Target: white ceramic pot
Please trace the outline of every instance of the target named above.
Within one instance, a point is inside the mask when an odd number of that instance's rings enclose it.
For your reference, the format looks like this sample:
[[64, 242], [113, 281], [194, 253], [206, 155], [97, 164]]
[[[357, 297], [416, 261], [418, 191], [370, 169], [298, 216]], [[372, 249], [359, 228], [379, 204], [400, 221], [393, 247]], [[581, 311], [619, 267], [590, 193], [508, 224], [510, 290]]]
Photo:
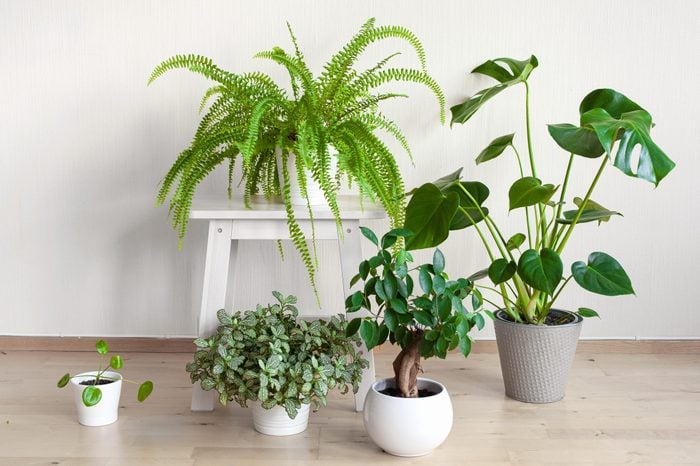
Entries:
[[[297, 169], [295, 159], [296, 155], [292, 153], [287, 159], [287, 169], [290, 180], [290, 201], [292, 205], [296, 205], [307, 206], [307, 200], [301, 193], [299, 186]], [[327, 204], [324, 194], [319, 183], [313, 179], [311, 173], [308, 169], [304, 168], [306, 176], [306, 187], [309, 205], [314, 206], [323, 206]], [[333, 178], [337, 170], [337, 152], [334, 147], [330, 146], [329, 151], [331, 158], [331, 172]], [[278, 175], [281, 185], [283, 178], [281, 149], [276, 150]]]
[[275, 406], [270, 409], [264, 409], [258, 402], [252, 406], [254, 429], [263, 434], [275, 436], [285, 436], [297, 434], [305, 431], [308, 425], [309, 413], [309, 405], [303, 403], [296, 416], [293, 420], [288, 416], [285, 409], [280, 406]]
[[104, 372], [102, 376], [115, 380], [114, 382], [98, 386], [102, 394], [102, 398], [96, 405], [89, 407], [85, 406], [82, 400], [82, 395], [83, 391], [89, 385], [81, 385], [80, 382], [87, 380], [93, 380], [97, 372], [93, 371], [79, 374], [73, 377], [70, 382], [73, 390], [75, 403], [77, 410], [79, 423], [86, 426], [101, 426], [113, 423], [118, 420], [118, 412], [122, 383], [122, 377], [119, 373], [108, 371]]
[[418, 378], [418, 388], [432, 390], [436, 395], [420, 398], [403, 398], [386, 395], [379, 392], [388, 387], [396, 387], [394, 378], [378, 380], [371, 387], [366, 398], [363, 411], [364, 425], [371, 439], [386, 452], [395, 456], [410, 457], [426, 455], [443, 443], [451, 431], [453, 416], [452, 404], [446, 388], [438, 382], [424, 378]]

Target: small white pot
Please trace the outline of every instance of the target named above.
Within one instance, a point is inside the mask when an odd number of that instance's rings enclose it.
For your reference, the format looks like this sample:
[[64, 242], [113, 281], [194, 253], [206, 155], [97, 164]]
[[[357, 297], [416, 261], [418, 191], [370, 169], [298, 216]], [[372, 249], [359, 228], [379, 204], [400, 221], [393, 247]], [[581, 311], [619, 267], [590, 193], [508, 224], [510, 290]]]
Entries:
[[388, 387], [396, 387], [394, 378], [380, 380], [374, 383], [367, 394], [363, 412], [364, 424], [370, 438], [387, 453], [397, 456], [408, 457], [422, 456], [428, 454], [444, 442], [451, 430], [453, 421], [453, 412], [450, 397], [445, 387], [438, 382], [424, 378], [418, 378], [418, 388], [438, 392], [432, 396], [420, 398], [401, 398], [383, 394], [379, 392]]
[[263, 434], [275, 436], [285, 436], [297, 434], [305, 431], [308, 425], [309, 413], [309, 405], [303, 403], [296, 416], [293, 420], [287, 415], [286, 410], [282, 407], [277, 405], [270, 409], [264, 409], [258, 402], [252, 406], [254, 429]]
[[[307, 200], [302, 194], [299, 186], [297, 169], [295, 159], [297, 155], [290, 153], [287, 159], [287, 169], [290, 180], [290, 201], [292, 205], [296, 205], [307, 206]], [[306, 187], [308, 198], [309, 206], [323, 206], [327, 204], [324, 194], [319, 183], [312, 178], [312, 174], [308, 169], [304, 168], [306, 176]], [[337, 152], [334, 147], [329, 146], [329, 153], [331, 157], [331, 176], [334, 177], [337, 170]], [[281, 187], [283, 183], [282, 158], [281, 150], [277, 148], [276, 152], [278, 173]]]
[[103, 376], [110, 379], [116, 379], [114, 382], [107, 384], [97, 386], [102, 393], [101, 400], [96, 405], [89, 407], [85, 406], [82, 400], [82, 392], [90, 385], [81, 385], [80, 382], [87, 380], [93, 380], [97, 372], [93, 371], [79, 374], [73, 377], [70, 381], [74, 395], [75, 404], [77, 409], [79, 423], [86, 426], [104, 426], [115, 422], [118, 418], [118, 412], [122, 383], [122, 377], [119, 373], [108, 371], [104, 372]]

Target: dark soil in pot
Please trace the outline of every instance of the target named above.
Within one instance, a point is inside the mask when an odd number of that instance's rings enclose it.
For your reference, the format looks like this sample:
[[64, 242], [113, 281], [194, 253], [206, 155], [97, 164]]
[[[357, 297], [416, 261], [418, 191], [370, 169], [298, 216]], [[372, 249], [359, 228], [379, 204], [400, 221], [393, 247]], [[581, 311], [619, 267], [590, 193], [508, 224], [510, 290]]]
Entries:
[[115, 382], [114, 380], [100, 379], [101, 380], [97, 381], [94, 379], [90, 380], [85, 380], [78, 383], [81, 385], [91, 386], [98, 385], [106, 385]]
[[[378, 392], [380, 393], [389, 396], [400, 398], [402, 398], [401, 393], [398, 389], [392, 387], [388, 387]], [[437, 392], [426, 389], [419, 389], [418, 394], [418, 398], [423, 398], [433, 396], [439, 393]]]
[[[579, 320], [575, 314], [554, 309], [551, 309], [545, 320], [543, 325], [548, 326], [555, 326], [571, 324]], [[501, 320], [513, 323], [516, 323], [508, 314], [501, 310], [496, 313], [497, 318]], [[525, 325], [531, 325], [533, 324], [522, 323]]]

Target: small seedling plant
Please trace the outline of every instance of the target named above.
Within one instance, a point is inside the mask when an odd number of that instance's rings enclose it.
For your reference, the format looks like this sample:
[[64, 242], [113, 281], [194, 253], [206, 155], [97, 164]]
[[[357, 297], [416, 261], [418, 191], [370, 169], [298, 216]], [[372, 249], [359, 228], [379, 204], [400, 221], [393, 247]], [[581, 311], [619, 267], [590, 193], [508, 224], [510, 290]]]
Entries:
[[[100, 360], [97, 372], [93, 379], [81, 382], [82, 385], [87, 385], [82, 394], [82, 398], [83, 404], [87, 407], [91, 407], [97, 405], [102, 398], [102, 392], [99, 386], [114, 382], [116, 379], [104, 375], [109, 369], [120, 370], [123, 366], [123, 358], [119, 355], [111, 355], [107, 364], [105, 360], [108, 356], [109, 349], [107, 344], [102, 338], [96, 342], [96, 351], [100, 356]], [[139, 385], [137, 396], [138, 402], [143, 402], [153, 391], [154, 385], [152, 381], [148, 380]], [[64, 388], [74, 376], [69, 373], [65, 373], [57, 383], [58, 388]], [[139, 384], [137, 382], [122, 378], [125, 383]]]
[[[432, 262], [412, 267], [413, 255], [396, 244], [401, 244], [403, 239], [413, 234], [407, 229], [392, 229], [379, 240], [373, 231], [365, 227], [361, 227], [362, 234], [378, 247], [377, 254], [359, 263], [359, 273], [351, 280], [351, 287], [361, 280], [365, 285], [346, 299], [346, 310], [350, 313], [365, 309], [371, 316], [354, 318], [348, 325], [348, 336], [359, 334], [369, 349], [387, 342], [401, 346], [401, 351], [393, 362], [396, 387], [401, 397], [409, 398], [418, 397], [417, 377], [421, 369], [421, 358], [437, 357], [442, 359], [446, 358], [448, 352], [458, 347], [465, 357], [470, 354], [472, 341], [468, 333], [475, 326], [480, 330], [484, 325], [482, 297], [471, 281], [465, 278], [450, 280], [445, 270], [445, 257], [439, 249], [435, 249]], [[471, 295], [471, 310], [462, 302]], [[414, 287], [414, 280], [410, 273], [418, 274], [418, 287]]]

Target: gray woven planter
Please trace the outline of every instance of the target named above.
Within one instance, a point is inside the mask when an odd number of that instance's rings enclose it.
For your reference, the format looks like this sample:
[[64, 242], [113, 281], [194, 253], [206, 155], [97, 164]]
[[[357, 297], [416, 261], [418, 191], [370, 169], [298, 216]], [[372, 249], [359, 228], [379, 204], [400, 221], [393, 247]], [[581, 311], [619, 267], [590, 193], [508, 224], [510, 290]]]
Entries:
[[496, 311], [494, 324], [506, 396], [520, 401], [532, 403], [548, 403], [558, 401], [564, 397], [569, 371], [573, 361], [582, 324], [582, 317], [566, 311], [552, 309], [551, 313], [564, 313], [573, 315], [577, 320], [569, 324], [552, 326], [519, 324], [508, 320], [504, 311]]

